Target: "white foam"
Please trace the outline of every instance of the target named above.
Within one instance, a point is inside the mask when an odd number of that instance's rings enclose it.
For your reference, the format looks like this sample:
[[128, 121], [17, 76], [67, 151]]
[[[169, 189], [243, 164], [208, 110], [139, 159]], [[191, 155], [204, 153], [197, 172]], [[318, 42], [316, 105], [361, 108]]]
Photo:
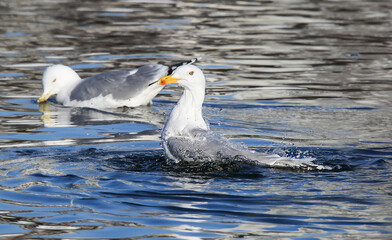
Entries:
[[168, 157], [177, 162], [184, 161], [217, 161], [238, 159], [238, 161], [244, 160], [252, 164], [263, 166], [267, 166], [283, 168], [290, 168], [308, 170], [327, 170], [332, 168], [314, 163], [315, 159], [310, 157], [294, 158], [282, 156], [275, 154], [256, 152], [247, 148], [246, 146], [231, 141], [209, 130], [196, 130], [187, 136], [177, 137], [171, 137], [164, 142], [164, 149]]

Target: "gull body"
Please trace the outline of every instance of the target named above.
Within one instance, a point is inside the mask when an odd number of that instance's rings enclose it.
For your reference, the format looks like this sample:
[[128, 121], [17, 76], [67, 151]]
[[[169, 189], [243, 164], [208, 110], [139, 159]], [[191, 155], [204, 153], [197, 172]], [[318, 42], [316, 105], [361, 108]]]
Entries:
[[172, 83], [178, 83], [184, 90], [182, 95], [170, 114], [168, 119], [162, 131], [162, 143], [166, 156], [170, 159], [176, 162], [185, 161], [213, 161], [238, 159], [244, 161], [250, 161], [255, 164], [284, 167], [291, 167], [314, 168], [319, 166], [312, 163], [313, 158], [294, 159], [273, 154], [262, 153], [249, 150], [246, 146], [233, 142], [210, 130], [203, 118], [202, 113], [202, 106], [205, 95], [205, 78], [203, 73], [200, 69], [193, 65], [185, 65], [178, 68], [170, 75], [160, 78], [159, 84], [164, 85]]
[[189, 64], [198, 60], [193, 59], [187, 62], [183, 62], [173, 66], [169, 66], [158, 64], [145, 65], [135, 69], [119, 71], [109, 71], [83, 79], [70, 67], [60, 64], [51, 66], [45, 69], [42, 77], [43, 93], [37, 102], [42, 103], [52, 96], [56, 94], [56, 101], [66, 106], [106, 108], [127, 106], [128, 107], [135, 107], [150, 104], [152, 100], [164, 86], [158, 84], [158, 79], [170, 73], [177, 67], [183, 64]]

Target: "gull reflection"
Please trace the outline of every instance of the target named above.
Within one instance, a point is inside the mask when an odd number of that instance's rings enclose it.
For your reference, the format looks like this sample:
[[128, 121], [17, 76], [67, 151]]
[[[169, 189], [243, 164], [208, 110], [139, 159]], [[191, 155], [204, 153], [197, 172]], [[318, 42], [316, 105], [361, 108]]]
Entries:
[[164, 119], [160, 114], [154, 113], [150, 107], [130, 108], [119, 108], [115, 109], [101, 110], [90, 108], [74, 108], [66, 107], [49, 102], [39, 104], [39, 110], [42, 114], [41, 119], [43, 125], [48, 128], [51, 127], [69, 127], [76, 126], [99, 125], [105, 125], [126, 122], [131, 122], [148, 124], [152, 124], [158, 126], [162, 126]]
[[159, 141], [159, 129], [163, 124], [164, 116], [154, 111], [151, 107], [127, 108], [121, 108], [100, 110], [91, 108], [70, 108], [49, 102], [41, 104], [39, 110], [42, 114], [41, 121], [44, 127], [39, 131], [45, 136], [45, 140], [40, 142], [40, 145], [48, 146], [59, 145], [74, 145], [97, 144], [101, 144], [117, 142], [128, 142], [131, 144], [142, 141]]

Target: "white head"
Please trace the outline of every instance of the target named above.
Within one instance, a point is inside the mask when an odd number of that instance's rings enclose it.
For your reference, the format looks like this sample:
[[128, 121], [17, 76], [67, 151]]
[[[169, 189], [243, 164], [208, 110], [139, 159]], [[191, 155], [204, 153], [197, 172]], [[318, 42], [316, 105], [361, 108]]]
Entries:
[[41, 96], [37, 101], [39, 103], [45, 102], [50, 96], [57, 94], [64, 90], [69, 88], [71, 86], [75, 86], [73, 85], [81, 80], [81, 79], [77, 73], [72, 69], [70, 67], [59, 64], [47, 67], [44, 72], [42, 78], [43, 92]]
[[171, 83], [177, 83], [184, 88], [184, 92], [176, 105], [173, 109], [162, 133], [162, 137], [165, 146], [165, 140], [171, 136], [182, 135], [187, 135], [191, 129], [209, 129], [203, 118], [202, 113], [202, 106], [205, 94], [205, 78], [203, 72], [197, 67], [193, 65], [184, 65], [177, 68], [172, 74], [159, 79], [159, 84], [164, 85]]
[[160, 85], [164, 85], [172, 83], [177, 83], [184, 88], [188, 90], [194, 91], [195, 90], [202, 90], [204, 93], [205, 85], [205, 78], [203, 72], [197, 67], [193, 65], [184, 65], [179, 67], [174, 71], [172, 75], [170, 75], [160, 78], [159, 83]]

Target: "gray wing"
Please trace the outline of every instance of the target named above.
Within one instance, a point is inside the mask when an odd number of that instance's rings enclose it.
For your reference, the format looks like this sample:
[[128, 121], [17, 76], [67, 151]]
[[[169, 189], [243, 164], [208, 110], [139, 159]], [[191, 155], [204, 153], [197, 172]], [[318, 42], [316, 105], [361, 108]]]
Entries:
[[235, 161], [260, 166], [272, 166], [277, 167], [310, 170], [331, 169], [330, 167], [317, 164], [313, 162], [315, 159], [311, 157], [296, 158], [281, 156], [276, 154], [251, 151], [246, 146], [229, 140], [220, 135], [208, 130], [196, 129], [190, 132], [192, 137], [186, 136], [181, 136], [169, 137], [164, 143], [166, 154], [169, 150], [169, 157], [174, 158], [175, 161], [199, 161], [210, 162]]
[[71, 91], [70, 100], [85, 101], [101, 95], [104, 96], [111, 94], [114, 99], [123, 100], [132, 98], [136, 96], [148, 87], [150, 83], [156, 82], [159, 78], [168, 75], [169, 67], [159, 64], [155, 64], [151, 65], [140, 66], [139, 68], [127, 71], [112, 71], [103, 73], [86, 78]]
[[192, 137], [186, 136], [181, 136], [169, 137], [165, 144], [167, 149], [173, 157], [175, 157], [177, 161], [193, 161], [197, 160], [204, 161], [214, 161], [228, 159], [235, 159], [242, 155], [246, 154], [248, 150], [239, 144], [234, 143], [229, 141], [225, 138], [220, 135], [208, 130], [195, 129], [189, 133], [193, 136]]

